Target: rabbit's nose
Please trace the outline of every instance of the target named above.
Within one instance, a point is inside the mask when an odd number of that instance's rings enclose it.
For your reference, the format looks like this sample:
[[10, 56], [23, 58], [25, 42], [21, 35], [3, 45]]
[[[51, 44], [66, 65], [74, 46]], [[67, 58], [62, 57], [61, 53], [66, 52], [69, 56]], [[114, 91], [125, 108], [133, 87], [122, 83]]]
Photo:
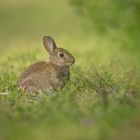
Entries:
[[73, 58], [71, 62], [74, 63], [75, 63], [75, 59]]

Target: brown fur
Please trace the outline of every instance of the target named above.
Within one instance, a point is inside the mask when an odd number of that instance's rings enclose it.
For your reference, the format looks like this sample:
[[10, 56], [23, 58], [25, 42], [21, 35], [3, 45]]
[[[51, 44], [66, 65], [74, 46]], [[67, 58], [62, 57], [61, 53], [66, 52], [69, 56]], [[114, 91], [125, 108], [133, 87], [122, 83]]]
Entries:
[[[55, 43], [53, 39], [47, 36], [46, 35], [43, 39], [45, 38], [45, 47], [49, 53], [49, 60], [48, 62], [44, 61], [41, 61], [31, 65], [22, 73], [17, 83], [17, 86], [18, 88], [28, 92], [36, 92], [43, 91], [47, 92], [51, 90], [55, 90], [59, 88], [63, 88], [65, 85], [65, 79], [69, 79], [70, 75], [69, 69], [69, 65], [74, 63], [74, 57], [66, 50], [61, 48], [57, 48], [56, 46], [46, 46], [51, 44], [47, 43], [48, 39], [53, 42], [51, 45], [55, 45]], [[59, 55], [59, 53], [64, 53], [64, 57], [62, 59]], [[52, 49], [51, 51], [50, 48]], [[50, 47], [54, 47], [52, 48]]]

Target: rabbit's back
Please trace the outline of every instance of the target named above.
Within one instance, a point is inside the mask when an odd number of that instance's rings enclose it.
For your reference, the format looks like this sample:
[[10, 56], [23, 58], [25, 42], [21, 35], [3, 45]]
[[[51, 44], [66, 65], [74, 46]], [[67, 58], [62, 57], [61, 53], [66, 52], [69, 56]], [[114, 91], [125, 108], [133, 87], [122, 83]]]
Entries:
[[30, 75], [35, 74], [33, 73], [37, 73], [43, 71], [47, 66], [48, 68], [47, 64], [48, 65], [46, 61], [41, 61], [36, 63], [35, 63], [31, 65], [26, 69], [25, 70], [22, 74], [20, 78], [20, 79], [24, 79]]
[[[43, 71], [47, 71], [44, 69], [47, 69], [48, 65], [45, 61], [41, 61], [36, 63], [35, 63], [31, 65], [26, 69], [25, 70], [20, 77], [17, 83], [18, 88], [21, 89], [25, 90], [26, 91], [33, 92], [38, 90], [42, 88], [41, 80], [42, 82], [42, 79], [45, 83], [44, 79], [47, 79], [45, 78], [49, 79], [47, 72], [45, 73], [47, 74], [42, 74], [45, 72]], [[47, 87], [47, 84], [46, 85]]]

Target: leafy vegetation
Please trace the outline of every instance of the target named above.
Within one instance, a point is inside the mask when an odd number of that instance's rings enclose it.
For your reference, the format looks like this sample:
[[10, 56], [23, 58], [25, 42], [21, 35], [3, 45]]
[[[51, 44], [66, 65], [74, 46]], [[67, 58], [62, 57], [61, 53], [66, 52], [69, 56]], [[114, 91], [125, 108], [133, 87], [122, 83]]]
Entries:
[[[71, 140], [84, 139], [111, 140], [116, 140], [121, 139], [126, 140], [140, 140], [140, 114], [139, 110], [140, 106], [140, 86], [139, 58], [129, 53], [127, 53], [112, 40], [110, 42], [110, 36], [103, 37], [102, 34], [98, 35], [95, 34], [91, 35], [82, 28], [83, 19], [77, 16], [67, 1], [61, 0], [58, 2], [53, 0], [43, 1], [31, 1], [33, 0], [20, 2], [16, 0], [11, 0], [11, 2], [7, 1], [3, 1], [0, 6], [0, 22], [2, 28], [0, 35], [1, 40], [0, 45], [0, 94], [5, 93], [9, 94], [7, 95], [0, 96], [0, 140], [20, 140], [24, 139], [45, 140], [61, 140], [66, 139]], [[76, 57], [76, 62], [71, 68], [71, 79], [63, 90], [57, 91], [55, 96], [42, 93], [36, 96], [32, 94], [19, 92], [16, 87], [16, 82], [19, 75], [26, 67], [34, 62], [47, 59], [47, 53], [46, 53], [42, 43], [42, 36], [45, 34], [49, 34], [53, 36], [58, 46], [68, 49]], [[123, 46], [127, 48], [127, 43]], [[91, 24], [87, 19], [86, 21]]]
[[77, 13], [86, 19], [86, 21], [85, 25], [89, 27], [91, 33], [97, 34], [100, 36], [107, 36], [107, 38], [119, 43], [120, 44], [117, 45], [122, 47], [126, 50], [130, 49], [131, 51], [140, 52], [139, 48], [140, 44], [139, 40], [140, 32], [140, 8], [140, 4], [139, 0], [116, 0], [118, 1], [110, 0], [104, 0], [101, 2], [97, 0], [70, 0], [70, 1], [74, 6]]

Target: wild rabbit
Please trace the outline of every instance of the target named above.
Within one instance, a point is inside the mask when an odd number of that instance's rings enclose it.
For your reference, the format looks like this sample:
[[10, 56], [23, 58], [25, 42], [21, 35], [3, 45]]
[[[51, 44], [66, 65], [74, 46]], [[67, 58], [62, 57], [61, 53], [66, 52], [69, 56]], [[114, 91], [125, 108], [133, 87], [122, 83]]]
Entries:
[[28, 67], [21, 75], [17, 82], [17, 88], [27, 92], [41, 92], [39, 91], [49, 92], [50, 90], [54, 90], [62, 88], [65, 86], [65, 79], [69, 79], [70, 75], [69, 66], [73, 64], [75, 62], [75, 58], [73, 57], [71, 53], [66, 50], [62, 48], [57, 48], [57, 47], [54, 40], [49, 36], [44, 36], [43, 39], [43, 43], [45, 47], [46, 50], [48, 51], [49, 55], [48, 61], [41, 61], [33, 64]]

